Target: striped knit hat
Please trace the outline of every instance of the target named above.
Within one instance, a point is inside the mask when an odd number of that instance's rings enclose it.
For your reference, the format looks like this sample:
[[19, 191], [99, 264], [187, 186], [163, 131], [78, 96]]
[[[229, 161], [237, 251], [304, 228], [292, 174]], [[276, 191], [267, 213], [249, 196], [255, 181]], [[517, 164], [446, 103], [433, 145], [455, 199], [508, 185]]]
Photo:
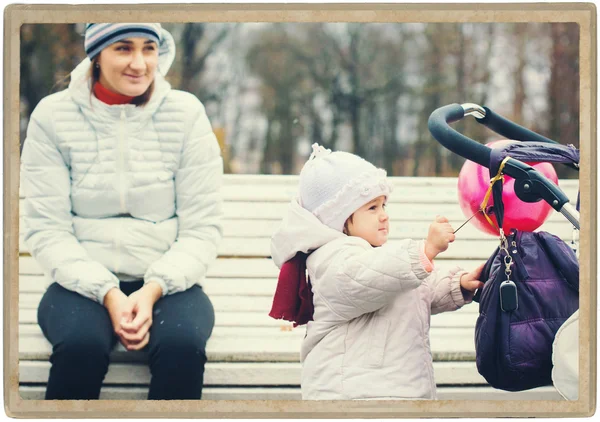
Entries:
[[161, 39], [161, 27], [160, 23], [87, 23], [85, 31], [85, 38], [84, 45], [87, 56], [92, 59], [100, 53], [105, 48], [114, 43], [127, 38], [136, 37], [144, 37], [156, 42], [159, 46]]

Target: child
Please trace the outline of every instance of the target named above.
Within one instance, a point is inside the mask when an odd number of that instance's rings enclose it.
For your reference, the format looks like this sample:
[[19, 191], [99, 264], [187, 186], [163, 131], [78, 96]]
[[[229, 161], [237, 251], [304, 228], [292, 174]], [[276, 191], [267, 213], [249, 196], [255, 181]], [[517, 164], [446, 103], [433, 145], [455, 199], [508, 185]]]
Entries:
[[[306, 264], [313, 296], [314, 311], [311, 318], [295, 318], [296, 323], [301, 324], [310, 320], [301, 350], [302, 373], [301, 386], [303, 399], [333, 400], [348, 399], [436, 399], [431, 350], [429, 343], [429, 323], [431, 314], [455, 310], [472, 300], [475, 290], [483, 285], [478, 279], [482, 266], [470, 273], [457, 268], [441, 278], [433, 270], [432, 260], [454, 240], [453, 230], [445, 217], [438, 217], [431, 225], [425, 241], [404, 240], [393, 245], [387, 244], [389, 224], [385, 206], [390, 190], [385, 171], [350, 153], [332, 152], [314, 144], [312, 154], [300, 174], [299, 197], [291, 202], [288, 214], [272, 238], [271, 247], [274, 262], [281, 268], [287, 261], [297, 263], [309, 252]], [[274, 311], [280, 304], [282, 291], [290, 289], [289, 269], [282, 268], [274, 302]], [[277, 317], [286, 314], [272, 311], [271, 315]]]

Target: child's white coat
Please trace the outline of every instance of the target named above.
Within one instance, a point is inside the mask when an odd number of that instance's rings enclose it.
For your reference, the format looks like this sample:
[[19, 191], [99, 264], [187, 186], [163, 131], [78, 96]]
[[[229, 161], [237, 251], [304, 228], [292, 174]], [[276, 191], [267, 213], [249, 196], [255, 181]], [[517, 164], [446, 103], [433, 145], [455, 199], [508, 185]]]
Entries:
[[307, 261], [307, 268], [314, 296], [314, 321], [308, 323], [301, 351], [302, 371], [301, 387], [303, 399], [333, 400], [338, 399], [432, 399], [436, 397], [429, 337], [430, 314], [455, 310], [472, 300], [471, 293], [464, 297], [458, 280], [464, 272], [457, 268], [444, 277], [424, 271], [420, 258], [421, 241], [407, 240], [374, 248], [361, 238], [347, 236], [322, 224], [318, 219], [293, 200], [286, 217], [272, 239], [271, 249], [275, 263], [280, 266], [299, 252], [312, 252]]

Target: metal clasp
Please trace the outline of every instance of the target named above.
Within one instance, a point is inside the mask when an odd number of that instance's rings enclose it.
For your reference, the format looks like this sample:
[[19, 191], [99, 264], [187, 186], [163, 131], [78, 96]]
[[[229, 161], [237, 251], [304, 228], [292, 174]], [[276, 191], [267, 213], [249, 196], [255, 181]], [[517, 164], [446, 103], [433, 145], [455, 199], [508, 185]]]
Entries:
[[513, 259], [508, 249], [508, 241], [506, 237], [502, 228], [500, 228], [500, 250], [504, 252], [504, 260], [506, 280], [510, 280], [510, 276], [512, 273], [511, 267], [513, 262]]

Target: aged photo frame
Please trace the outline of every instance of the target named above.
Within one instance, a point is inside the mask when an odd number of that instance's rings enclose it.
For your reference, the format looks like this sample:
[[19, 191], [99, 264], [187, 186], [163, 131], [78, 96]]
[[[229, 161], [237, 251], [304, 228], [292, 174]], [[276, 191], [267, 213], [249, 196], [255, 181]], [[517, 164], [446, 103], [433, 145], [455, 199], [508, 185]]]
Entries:
[[[4, 56], [4, 229], [4, 390], [5, 410], [9, 416], [21, 418], [133, 417], [234, 418], [385, 418], [408, 417], [580, 417], [593, 415], [596, 409], [597, 229], [597, 134], [597, 59], [596, 54], [597, 11], [592, 3], [522, 4], [216, 4], [71, 6], [67, 5], [11, 5], [5, 9]], [[35, 323], [35, 308], [30, 302], [38, 303], [42, 293], [41, 287], [36, 285], [42, 274], [20, 240], [20, 216], [22, 201], [20, 189], [20, 162], [22, 130], [20, 118], [21, 98], [18, 84], [22, 83], [21, 31], [22, 25], [80, 24], [87, 22], [130, 22], [175, 23], [195, 22], [218, 23], [292, 22], [425, 23], [566, 23], [579, 26], [579, 146], [581, 153], [579, 180], [581, 227], [579, 241], [580, 280], [579, 285], [579, 394], [576, 400], [562, 400], [559, 395], [543, 390], [539, 396], [511, 400], [511, 395], [468, 399], [450, 389], [438, 400], [401, 400], [299, 401], [299, 381], [290, 385], [285, 373], [299, 374], [298, 350], [291, 350], [290, 344], [299, 345], [303, 328], [292, 328], [292, 324], [274, 323], [263, 335], [264, 344], [248, 344], [251, 321], [228, 330], [232, 338], [219, 338], [220, 344], [211, 353], [220, 359], [211, 368], [212, 385], [216, 386], [200, 400], [141, 400], [146, 391], [131, 379], [148, 379], [147, 370], [129, 366], [126, 358], [117, 363], [127, 370], [120, 374], [108, 372], [117, 387], [99, 400], [43, 400], [43, 389], [49, 368], [47, 357], [51, 350]], [[241, 235], [227, 240], [227, 248], [234, 259], [221, 264], [217, 278], [228, 279], [242, 278], [236, 296], [240, 307], [269, 303], [278, 274], [271, 263], [264, 269], [270, 253], [254, 254], [251, 249], [257, 244], [266, 251], [266, 240], [248, 244]], [[284, 203], [296, 187], [297, 179], [276, 179], [271, 186], [260, 185], [261, 175], [238, 174], [230, 179], [235, 186], [225, 194], [242, 208], [257, 198], [266, 203], [257, 212], [271, 212], [272, 203]], [[237, 388], [231, 384], [232, 370], [226, 366], [233, 362], [241, 373], [253, 374], [248, 390], [239, 389], [232, 400], [227, 389]], [[445, 364], [436, 367], [448, 381], [461, 372]], [[269, 278], [257, 300], [248, 283]], [[468, 363], [471, 373], [475, 368], [473, 352], [466, 359], [458, 349], [449, 351]], [[261, 388], [278, 387], [272, 396], [261, 396]], [[434, 360], [443, 353], [433, 347]], [[228, 302], [223, 308], [231, 309], [237, 302]], [[273, 331], [282, 338], [271, 339]], [[464, 382], [467, 387], [471, 376], [467, 375]], [[224, 136], [215, 129], [217, 139]]]

